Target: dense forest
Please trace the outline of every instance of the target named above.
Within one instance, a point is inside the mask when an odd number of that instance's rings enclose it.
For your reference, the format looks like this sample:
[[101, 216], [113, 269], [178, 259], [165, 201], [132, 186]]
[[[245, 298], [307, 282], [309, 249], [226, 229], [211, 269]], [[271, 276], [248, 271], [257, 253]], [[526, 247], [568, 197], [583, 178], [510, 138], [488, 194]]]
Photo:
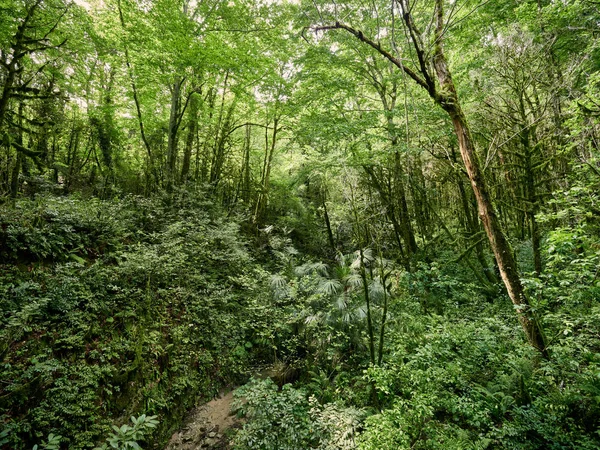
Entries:
[[0, 0], [0, 449], [163, 449], [193, 408], [234, 389], [236, 425], [194, 448], [298, 450], [307, 449], [599, 449], [600, 441], [600, 4], [594, 0], [350, 0]]

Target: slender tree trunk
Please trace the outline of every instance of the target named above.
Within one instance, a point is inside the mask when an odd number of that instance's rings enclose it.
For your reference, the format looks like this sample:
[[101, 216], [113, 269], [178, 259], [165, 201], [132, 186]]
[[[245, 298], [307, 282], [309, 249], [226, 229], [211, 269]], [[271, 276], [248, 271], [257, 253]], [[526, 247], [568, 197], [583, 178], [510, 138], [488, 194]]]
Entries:
[[375, 365], [375, 351], [374, 334], [372, 317], [371, 310], [371, 302], [368, 285], [368, 281], [366, 272], [364, 256], [364, 252], [362, 246], [359, 247], [360, 262], [361, 266], [360, 271], [360, 275], [362, 280], [363, 290], [365, 300], [367, 309], [367, 328], [369, 339], [369, 345], [370, 361], [372, 365]]
[[[379, 341], [378, 354], [378, 358], [377, 362], [378, 366], [381, 366], [383, 358], [383, 354], [385, 333], [385, 328], [387, 319], [388, 309], [388, 293], [386, 284], [387, 278], [383, 265], [380, 262], [380, 277], [383, 288], [383, 292], [384, 298], [382, 315], [381, 322]], [[382, 260], [381, 253], [380, 255], [380, 260]]]
[[245, 147], [244, 159], [243, 180], [243, 197], [245, 204], [249, 206], [251, 189], [250, 182], [250, 158], [251, 136], [251, 126], [247, 124], [246, 128]]
[[526, 203], [525, 209], [527, 218], [529, 222], [529, 232], [532, 242], [532, 249], [534, 261], [534, 269], [538, 278], [542, 272], [542, 262], [541, 257], [539, 228], [535, 216], [539, 208], [539, 201], [536, 190], [535, 175], [533, 167], [533, 153], [536, 147], [535, 140], [535, 127], [528, 121], [523, 97], [523, 93], [520, 97], [519, 108], [522, 124], [522, 130], [520, 134], [520, 138], [523, 149], [523, 161], [525, 180], [524, 186]]
[[52, 147], [51, 160], [50, 162], [53, 167], [52, 172], [52, 181], [56, 184], [58, 184], [58, 169], [56, 165], [56, 155], [58, 146], [57, 141], [56, 135], [54, 135]]
[[221, 101], [214, 140], [213, 153], [211, 161], [210, 182], [213, 187], [215, 187], [219, 180], [220, 176], [220, 170], [223, 150], [222, 145], [225, 132], [225, 128], [223, 125], [223, 120], [225, 104], [225, 97], [228, 88], [229, 72], [228, 70], [225, 75], [223, 91], [221, 97]]
[[167, 185], [168, 189], [171, 189], [175, 181], [176, 174], [177, 150], [177, 136], [179, 120], [181, 97], [181, 86], [184, 79], [177, 78], [171, 87], [171, 103], [168, 130], [167, 161]]
[[395, 197], [398, 201], [399, 207], [400, 222], [402, 229], [403, 239], [407, 246], [409, 254], [414, 254], [418, 251], [418, 247], [416, 241], [410, 218], [406, 197], [406, 193], [402, 176], [400, 155], [397, 149], [394, 153], [394, 173]]
[[202, 145], [202, 152], [198, 151], [196, 159], [196, 170], [195, 179], [200, 180], [204, 183], [208, 181], [209, 171], [209, 140], [215, 129], [212, 122], [215, 111], [216, 97], [216, 90], [212, 87], [209, 91], [205, 100], [208, 102], [208, 119], [207, 121], [208, 125], [204, 127], [206, 131], [204, 134], [204, 141]]
[[20, 169], [23, 162], [23, 156], [22, 152], [18, 151], [16, 153], [16, 159], [15, 164], [13, 167], [11, 178], [10, 193], [11, 198], [16, 198], [18, 193], [19, 187], [19, 179]]
[[224, 120], [219, 122], [221, 123], [218, 132], [218, 139], [215, 144], [216, 146], [214, 150], [211, 168], [211, 176], [210, 181], [213, 189], [215, 189], [221, 180], [223, 167], [225, 162], [225, 154], [227, 139], [230, 135], [231, 125], [236, 104], [234, 101], [228, 108], [226, 116]]
[[4, 82], [0, 96], [0, 133], [3, 128], [5, 116], [8, 109], [9, 100], [13, 95], [13, 86], [20, 71], [19, 67], [22, 59], [25, 55], [23, 51], [24, 43], [26, 39], [25, 33], [37, 9], [42, 0], [36, 0], [29, 8], [25, 17], [18, 27], [13, 39], [12, 57], [10, 63], [6, 64], [7, 73], [3, 80]]
[[[390, 219], [392, 222], [401, 254], [405, 257], [405, 264], [410, 271], [409, 259], [411, 255], [415, 254], [418, 250], [411, 223], [411, 218], [408, 209], [404, 184], [402, 177], [402, 169], [400, 155], [398, 150], [399, 138], [394, 121], [394, 113], [397, 97], [397, 84], [395, 80], [390, 91], [386, 91], [384, 84], [380, 82], [378, 72], [375, 70], [370, 76], [373, 86], [379, 94], [386, 116], [387, 129], [394, 155], [393, 164], [393, 174], [391, 178], [393, 182], [393, 188], [389, 186], [388, 193], [384, 193], [380, 182], [378, 190], [382, 197], [385, 195], [384, 203], [390, 212]], [[400, 233], [406, 247], [406, 255], [400, 241], [399, 237]]]
[[197, 124], [198, 103], [196, 94], [191, 94], [189, 109], [188, 127], [185, 147], [180, 179], [183, 184], [187, 181], [189, 174], [193, 146], [196, 134]]
[[[459, 143], [460, 152], [464, 163], [478, 204], [479, 214], [497, 262], [501, 277], [504, 283], [511, 301], [515, 305], [519, 319], [529, 343], [547, 357], [549, 357], [542, 331], [537, 320], [532, 312], [521, 282], [512, 249], [503, 232], [491, 202], [486, 185], [475, 151], [473, 142], [467, 121], [455, 96], [454, 102], [446, 102], [442, 106], [450, 115]], [[447, 70], [445, 60], [442, 64], [438, 59], [439, 70], [436, 66], [441, 85], [447, 88], [451, 87], [454, 92], [454, 86]]]
[[401, 226], [396, 213], [396, 205], [390, 197], [390, 193], [388, 193], [372, 167], [367, 165], [363, 165], [363, 168], [369, 177], [372, 183], [379, 195], [380, 200], [385, 208], [388, 218], [392, 224], [394, 235], [402, 261], [407, 271], [410, 271], [410, 250], [407, 252], [402, 242], [403, 237], [405, 240], [405, 244], [407, 244], [406, 237]]
[[322, 198], [322, 203], [324, 214], [324, 218], [326, 226], [329, 243], [334, 255], [336, 251], [336, 247], [334, 237], [332, 231], [330, 220], [326, 203], [326, 199], [324, 194]]
[[271, 167], [277, 140], [277, 136], [279, 129], [278, 125], [279, 123], [279, 117], [275, 116], [273, 124], [273, 130], [270, 145], [268, 143], [268, 128], [265, 128], [266, 145], [265, 146], [265, 156], [263, 164], [263, 174], [261, 182], [261, 191], [257, 202], [254, 221], [257, 222], [262, 217], [267, 205], [269, 192]]
[[[158, 182], [158, 177], [155, 171], [154, 159], [151, 147], [145, 133], [144, 123], [136, 84], [132, 66], [130, 60], [129, 51], [126, 43], [124, 49], [125, 55], [125, 59], [127, 70], [130, 80], [137, 115], [138, 123], [140, 130], [140, 134], [148, 155], [148, 164], [150, 172], [154, 178], [154, 182]], [[120, 21], [123, 31], [126, 31], [126, 26], [124, 17], [121, 6], [121, 1], [118, 0], [117, 3]]]
[[461, 199], [461, 202], [465, 217], [465, 227], [471, 239], [475, 239], [474, 248], [477, 259], [488, 282], [493, 283], [499, 282], [491, 271], [485, 258], [483, 243], [480, 238], [481, 229], [476, 216], [473, 219], [471, 212], [472, 207], [471, 206], [467, 194], [463, 185], [462, 175], [457, 179], [457, 183]]

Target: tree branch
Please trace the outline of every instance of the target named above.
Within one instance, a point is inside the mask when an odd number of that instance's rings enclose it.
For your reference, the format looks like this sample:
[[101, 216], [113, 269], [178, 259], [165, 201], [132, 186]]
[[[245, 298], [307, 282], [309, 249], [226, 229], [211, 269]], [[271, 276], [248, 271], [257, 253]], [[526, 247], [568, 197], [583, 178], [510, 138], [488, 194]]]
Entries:
[[362, 32], [339, 22], [337, 22], [333, 25], [327, 26], [323, 26], [312, 28], [315, 32], [321, 31], [325, 31], [339, 29], [347, 31], [361, 41], [370, 46], [404, 72], [420, 86], [429, 92], [433, 89], [435, 91], [435, 84], [434, 86], [430, 80], [429, 85], [426, 79], [421, 78], [417, 72], [406, 66], [404, 64], [400, 59], [395, 57], [388, 51], [382, 48], [380, 44], [365, 36]]

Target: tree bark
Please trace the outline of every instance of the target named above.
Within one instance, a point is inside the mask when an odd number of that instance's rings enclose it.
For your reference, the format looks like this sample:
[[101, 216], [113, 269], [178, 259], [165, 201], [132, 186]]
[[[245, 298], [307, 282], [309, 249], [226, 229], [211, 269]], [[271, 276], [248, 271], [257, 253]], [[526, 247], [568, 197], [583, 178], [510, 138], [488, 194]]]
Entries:
[[189, 175], [192, 153], [194, 141], [196, 136], [197, 122], [198, 102], [195, 94], [191, 94], [189, 115], [187, 128], [188, 128], [187, 132], [186, 143], [182, 165], [181, 174], [181, 182], [184, 183], [187, 181]]
[[517, 311], [518, 317], [529, 343], [547, 358], [549, 356], [542, 330], [532, 311], [528, 300], [525, 295], [512, 249], [501, 228], [498, 218], [494, 209], [476, 153], [474, 143], [466, 117], [461, 108], [456, 90], [442, 47], [443, 32], [444, 26], [443, 19], [442, 0], [436, 0], [436, 47], [434, 53], [433, 64], [437, 78], [443, 93], [437, 95], [433, 98], [448, 114], [452, 122], [458, 140], [460, 152], [474, 193], [477, 201], [480, 219], [483, 224], [499, 268], [500, 274], [509, 296]]
[[[273, 129], [270, 145], [265, 145], [265, 156], [263, 164], [263, 172], [261, 184], [261, 191], [259, 195], [255, 211], [254, 222], [257, 223], [262, 216], [267, 206], [270, 184], [270, 177], [272, 162], [277, 141], [277, 136], [279, 129], [279, 118], [276, 114], [274, 118]], [[268, 144], [268, 127], [265, 127], [266, 144]]]
[[168, 131], [167, 162], [167, 187], [170, 189], [175, 181], [175, 176], [177, 157], [177, 134], [178, 130], [181, 98], [181, 86], [184, 79], [177, 78], [171, 87], [171, 104]]
[[326, 203], [326, 199], [324, 194], [322, 197], [322, 204], [324, 212], [324, 218], [326, 226], [328, 238], [329, 243], [333, 253], [334, 255], [336, 251], [336, 247], [334, 238], [331, 226], [331, 224]]

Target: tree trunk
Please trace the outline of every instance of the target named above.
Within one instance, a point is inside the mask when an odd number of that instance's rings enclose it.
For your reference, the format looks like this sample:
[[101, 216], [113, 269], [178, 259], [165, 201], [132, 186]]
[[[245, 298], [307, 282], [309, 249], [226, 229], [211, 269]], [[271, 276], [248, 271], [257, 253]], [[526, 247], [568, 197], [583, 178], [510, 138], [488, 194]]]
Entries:
[[277, 140], [277, 134], [279, 130], [278, 123], [279, 125], [279, 117], [275, 115], [273, 126], [273, 131], [270, 145], [268, 145], [268, 127], [265, 128], [266, 145], [265, 146], [265, 156], [263, 164], [263, 173], [261, 185], [261, 191], [259, 195], [255, 211], [254, 222], [257, 224], [267, 206], [269, 191], [271, 167]]
[[[155, 169], [153, 153], [145, 132], [144, 123], [136, 84], [132, 66], [130, 60], [128, 47], [125, 43], [124, 48], [126, 65], [131, 85], [133, 97], [136, 109], [136, 111], [141, 138], [147, 151], [149, 171], [155, 182], [158, 182], [158, 176]], [[121, 26], [124, 32], [127, 31], [120, 0], [118, 0], [117, 3]]]
[[404, 241], [406, 243], [408, 250], [408, 254], [414, 254], [418, 251], [418, 247], [416, 241], [413, 229], [412, 230], [411, 220], [408, 209], [404, 184], [402, 177], [400, 155], [397, 149], [394, 154], [394, 170], [395, 192], [399, 207], [400, 222]]
[[168, 131], [167, 162], [167, 185], [168, 189], [172, 188], [175, 178], [177, 155], [177, 134], [179, 122], [180, 104], [180, 96], [182, 79], [177, 79], [171, 87], [171, 104]]
[[380, 277], [383, 288], [383, 292], [384, 298], [382, 315], [379, 340], [378, 355], [377, 365], [382, 366], [384, 345], [385, 332], [385, 328], [387, 319], [388, 309], [388, 299], [387, 282], [387, 278], [382, 262], [382, 254], [379, 255], [380, 261]]
[[186, 143], [182, 165], [181, 174], [181, 182], [184, 183], [187, 181], [189, 174], [192, 152], [194, 142], [196, 134], [197, 122], [198, 102], [195, 94], [191, 94], [187, 136], [186, 139]]
[[10, 194], [11, 198], [16, 198], [18, 193], [19, 187], [19, 177], [21, 165], [23, 160], [23, 156], [22, 152], [18, 151], [16, 153], [16, 161], [14, 166], [11, 177]]
[[497, 262], [501, 277], [505, 285], [509, 296], [517, 311], [519, 320], [530, 344], [539, 351], [545, 358], [549, 357], [543, 333], [525, 295], [512, 249], [502, 230], [491, 200], [475, 150], [474, 143], [467, 120], [460, 105], [456, 89], [442, 47], [444, 25], [442, 5], [442, 0], [436, 0], [435, 16], [436, 28], [436, 47], [434, 51], [433, 66], [443, 94], [435, 94], [434, 99], [447, 113], [451, 120], [458, 140], [460, 152], [477, 201], [479, 214]]
[[474, 143], [467, 120], [460, 105], [456, 89], [442, 47], [442, 35], [444, 28], [442, 4], [442, 0], [436, 0], [436, 45], [433, 61], [435, 72], [443, 94], [438, 94], [433, 98], [447, 113], [451, 120], [458, 140], [460, 152], [478, 205], [479, 214], [498, 265], [499, 271], [509, 296], [517, 311], [518, 317], [529, 343], [547, 358], [549, 356], [542, 330], [530, 307], [528, 299], [525, 295], [512, 249], [501, 228], [498, 218], [494, 209], [476, 153]]
[[367, 312], [367, 328], [369, 339], [369, 345], [370, 361], [372, 365], [375, 365], [375, 347], [374, 334], [371, 310], [371, 304], [367, 277], [366, 272], [364, 254], [362, 246], [359, 247], [360, 263], [360, 275], [362, 280], [362, 284], [364, 296], [366, 304]]
[[249, 205], [250, 199], [251, 188], [250, 183], [250, 158], [251, 136], [251, 129], [250, 125], [246, 126], [245, 148], [243, 168], [243, 192], [242, 196], [246, 205]]
[[[548, 358], [548, 353], [541, 328], [532, 311], [520, 280], [516, 262], [513, 256], [512, 248], [504, 235], [493, 207], [475, 151], [472, 137], [465, 117], [455, 95], [454, 102], [446, 102], [442, 106], [450, 116], [458, 139], [461, 155], [477, 201], [480, 218], [482, 222], [498, 265], [501, 277], [506, 287], [509, 297], [516, 308], [519, 319], [529, 343]], [[442, 69], [438, 71], [436, 66], [436, 73], [441, 74], [440, 81], [443, 87], [454, 87], [448, 72]]]
[[483, 244], [480, 238], [481, 229], [478, 223], [476, 215], [473, 217], [470, 210], [474, 209], [470, 204], [467, 194], [463, 185], [462, 174], [457, 179], [457, 183], [461, 199], [461, 202], [465, 216], [465, 227], [471, 239], [475, 239], [474, 247], [477, 259], [488, 282], [493, 284], [498, 282], [498, 280], [488, 266], [488, 263], [485, 258]]
[[322, 197], [322, 204], [324, 212], [324, 218], [326, 226], [329, 244], [333, 252], [334, 255], [336, 251], [336, 247], [334, 237], [332, 231], [331, 224], [326, 204], [326, 199], [324, 194]]
[[408, 242], [398, 219], [396, 212], [396, 207], [392, 199], [390, 199], [390, 194], [385, 189], [372, 167], [367, 165], [363, 165], [363, 168], [370, 178], [372, 183], [379, 195], [380, 200], [385, 208], [388, 218], [392, 224], [395, 238], [399, 253], [406, 270], [410, 272], [410, 249], [406, 253], [401, 237], [405, 238], [405, 243], [408, 244]]

